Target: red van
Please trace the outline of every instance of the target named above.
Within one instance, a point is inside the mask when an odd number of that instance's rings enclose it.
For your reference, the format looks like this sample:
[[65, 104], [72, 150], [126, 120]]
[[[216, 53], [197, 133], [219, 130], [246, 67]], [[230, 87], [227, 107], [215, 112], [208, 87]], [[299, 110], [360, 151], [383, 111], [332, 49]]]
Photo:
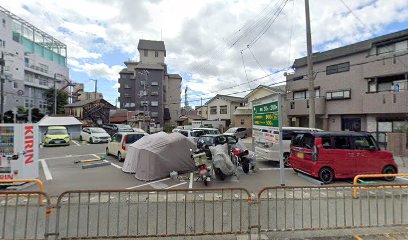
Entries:
[[[397, 173], [398, 169], [391, 152], [380, 150], [376, 141], [369, 133], [351, 132], [307, 132], [294, 135], [292, 139], [290, 157], [290, 166], [297, 172], [302, 172], [317, 178], [325, 183], [330, 183], [336, 178], [353, 178], [357, 175], [362, 174], [380, 174], [378, 173], [390, 174]], [[390, 181], [395, 179], [394, 177], [389, 177], [384, 179]]]

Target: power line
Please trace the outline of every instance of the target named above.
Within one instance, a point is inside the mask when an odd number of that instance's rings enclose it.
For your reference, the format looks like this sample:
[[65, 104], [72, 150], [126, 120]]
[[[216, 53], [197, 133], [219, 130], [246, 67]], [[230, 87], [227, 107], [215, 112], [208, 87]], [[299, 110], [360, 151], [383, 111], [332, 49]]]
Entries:
[[246, 69], [243, 55], [243, 51], [241, 51], [241, 55], [242, 61], [243, 66], [246, 77], [247, 82], [251, 90], [251, 87], [248, 77]]
[[366, 28], [367, 28], [368, 31], [373, 34], [372, 30], [371, 32], [371, 27], [365, 24], [354, 12], [343, 0], [340, 0], [340, 1], [349, 11], [361, 24], [363, 26]]

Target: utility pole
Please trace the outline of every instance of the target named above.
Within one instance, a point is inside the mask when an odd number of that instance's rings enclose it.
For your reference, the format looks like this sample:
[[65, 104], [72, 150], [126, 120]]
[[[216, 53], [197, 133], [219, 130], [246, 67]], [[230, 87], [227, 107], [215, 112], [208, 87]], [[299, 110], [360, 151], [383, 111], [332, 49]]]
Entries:
[[309, 98], [309, 127], [311, 128], [315, 128], [315, 95], [313, 70], [312, 51], [311, 27], [310, 24], [309, 2], [309, 0], [305, 0], [306, 25], [307, 48], [307, 59], [308, 73], [308, 77], [307, 75], [309, 86], [308, 84]]
[[90, 80], [95, 82], [95, 83], [94, 98], [97, 99], [97, 81], [99, 80], [95, 79], [90, 79]]
[[203, 119], [202, 121], [203, 117], [203, 108], [202, 101], [202, 97], [200, 98], [201, 102], [200, 104], [201, 114], [201, 122], [200, 127], [204, 126], [203, 125]]
[[4, 123], [4, 67], [5, 65], [4, 54], [2, 51], [1, 56], [0, 63], [1, 69], [0, 73], [1, 87], [1, 94], [0, 105], [1, 123]]
[[[57, 73], [54, 73], [54, 116], [58, 115], [57, 114], [57, 96], [56, 81], [56, 77]], [[30, 100], [29, 100], [30, 102], [32, 101]]]

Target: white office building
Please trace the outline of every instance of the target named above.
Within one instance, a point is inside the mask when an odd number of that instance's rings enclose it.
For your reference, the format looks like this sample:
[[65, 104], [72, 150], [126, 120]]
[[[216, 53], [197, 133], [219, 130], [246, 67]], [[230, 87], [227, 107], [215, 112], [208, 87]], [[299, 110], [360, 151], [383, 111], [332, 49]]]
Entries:
[[47, 113], [47, 103], [45, 99], [45, 91], [54, 86], [54, 79], [57, 79], [56, 86], [59, 89], [68, 89], [69, 72], [67, 66], [67, 46], [63, 43], [17, 16], [0, 6], [0, 54], [3, 53], [5, 61], [4, 72], [4, 86], [2, 98], [4, 97], [4, 112], [11, 110], [15, 112], [17, 107], [21, 106], [27, 109], [39, 108], [42, 113]]

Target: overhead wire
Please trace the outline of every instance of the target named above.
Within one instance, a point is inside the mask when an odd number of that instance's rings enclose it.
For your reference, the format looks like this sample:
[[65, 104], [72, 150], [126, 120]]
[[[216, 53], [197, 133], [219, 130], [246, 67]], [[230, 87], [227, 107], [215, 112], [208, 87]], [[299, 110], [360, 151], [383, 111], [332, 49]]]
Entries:
[[252, 88], [249, 81], [247, 73], [245, 64], [244, 60], [243, 51], [241, 51], [241, 54], [242, 62], [245, 74], [248, 85], [250, 88], [251, 90]]

